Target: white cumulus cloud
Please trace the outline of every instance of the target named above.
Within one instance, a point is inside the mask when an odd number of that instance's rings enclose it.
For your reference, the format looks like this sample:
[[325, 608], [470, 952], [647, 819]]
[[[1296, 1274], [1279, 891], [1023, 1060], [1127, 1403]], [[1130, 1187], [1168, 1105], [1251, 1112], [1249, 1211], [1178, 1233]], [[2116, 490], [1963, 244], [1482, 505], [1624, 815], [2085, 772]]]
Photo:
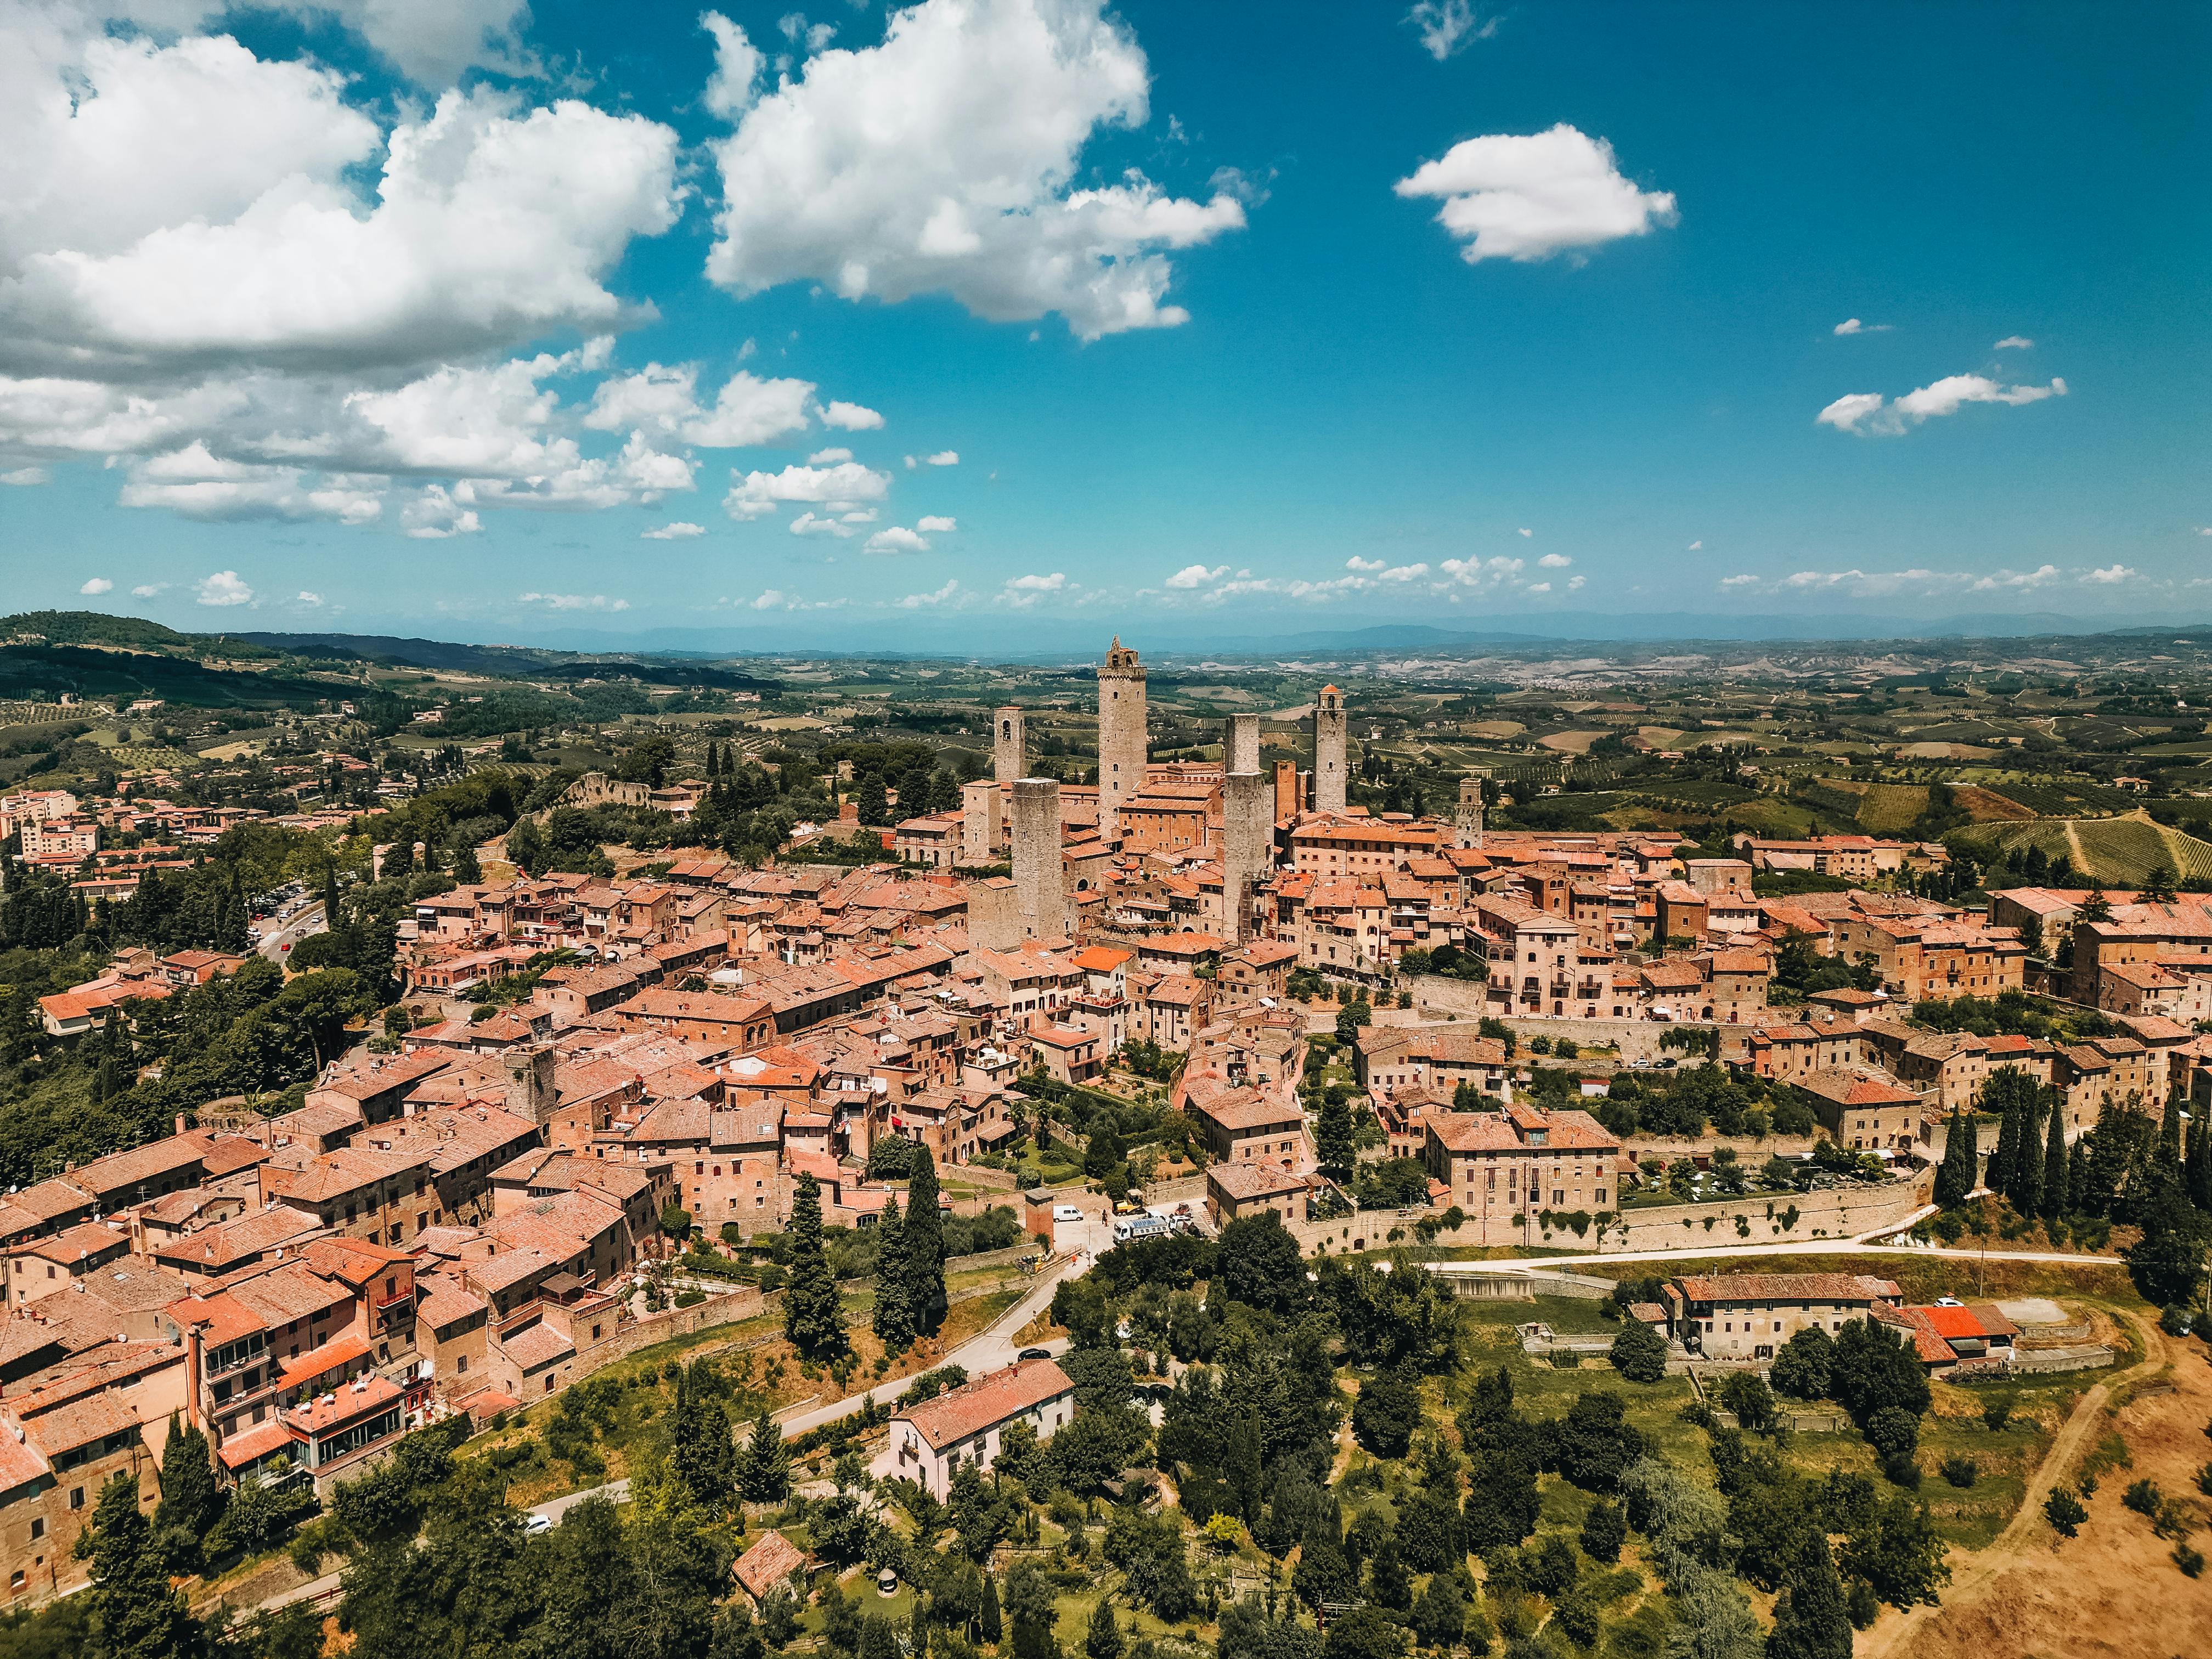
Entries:
[[318, 608], [322, 606], [325, 602], [321, 595], [313, 592], [302, 589], [298, 593], [296, 599], [298, 604], [309, 608]]
[[1845, 337], [1866, 333], [1890, 331], [1893, 325], [1887, 324], [1869, 324], [1854, 316], [1834, 326], [1831, 332], [1836, 336]]
[[1756, 574], [1742, 573], [1721, 578], [1718, 585], [1723, 588], [1736, 588], [1757, 585], [1761, 580]]
[[423, 488], [401, 507], [401, 526], [405, 535], [415, 539], [442, 539], [461, 535], [480, 533], [482, 526], [478, 514], [459, 501], [443, 485], [431, 484]]
[[2011, 335], [1997, 340], [1991, 349], [1997, 350], [2024, 350], [2033, 349], [2034, 343], [2033, 339], [2021, 335]]
[[612, 116], [572, 100], [532, 110], [489, 88], [444, 94], [432, 112], [392, 130], [374, 202], [358, 197], [339, 167], [365, 161], [375, 146], [374, 127], [335, 112], [333, 87], [309, 101], [353, 141], [342, 151], [327, 138], [301, 143], [308, 168], [264, 153], [263, 190], [220, 217], [173, 216], [105, 252], [67, 244], [25, 249], [15, 261], [16, 277], [0, 289], [0, 337], [14, 341], [13, 356], [121, 371], [163, 363], [244, 362], [353, 368], [495, 349], [562, 327], [600, 331], [630, 314], [602, 283], [632, 238], [665, 231], [678, 213], [673, 131], [636, 116]]
[[42, 485], [51, 482], [52, 475], [50, 468], [34, 465], [0, 471], [0, 486], [27, 487]]
[[932, 543], [916, 529], [891, 526], [872, 533], [863, 545], [863, 552], [877, 554], [913, 554], [928, 551]]
[[889, 490], [890, 476], [856, 462], [845, 462], [825, 467], [788, 465], [777, 473], [753, 471], [738, 478], [724, 498], [724, 508], [733, 519], [755, 520], [773, 514], [779, 503], [856, 503], [883, 499]]
[[83, 595], [94, 595], [104, 594], [112, 591], [114, 585], [111, 580], [100, 577], [94, 577], [87, 580], [80, 587], [79, 592]]
[[1243, 201], [1227, 188], [1202, 201], [1172, 197], [1134, 171], [1109, 185], [1075, 188], [1085, 147], [1097, 130], [1140, 127], [1148, 117], [1149, 66], [1133, 33], [1097, 0], [927, 0], [891, 14], [880, 46], [819, 52], [737, 116], [733, 131], [714, 146], [723, 198], [707, 270], [711, 281], [742, 296], [789, 281], [817, 281], [848, 301], [945, 292], [975, 314], [994, 321], [1028, 320], [1057, 311], [1080, 337], [1182, 322], [1188, 313], [1163, 301], [1173, 275], [1167, 253], [1203, 243], [1245, 223]]
[[2118, 562], [2108, 567], [2092, 569], [2083, 574], [2081, 579], [2085, 583], [2099, 585], [2112, 585], [2124, 582], [2136, 578], [2138, 573], [2133, 568]]
[[927, 456], [925, 464], [933, 467], [946, 467], [958, 465], [960, 458], [957, 451], [945, 450]]
[[1464, 245], [1462, 257], [1471, 264], [1498, 257], [1526, 263], [1592, 247], [1676, 222], [1675, 198], [1668, 192], [1643, 191], [1620, 173], [1610, 144], [1563, 123], [1536, 135], [1492, 135], [1464, 140], [1395, 185], [1400, 197], [1443, 198], [1437, 221]]
[[811, 466], [829, 465], [852, 460], [854, 453], [848, 447], [833, 447], [815, 452], [807, 457], [807, 464]]
[[2066, 381], [2056, 377], [2046, 386], [2023, 385], [2008, 386], [1978, 374], [1948, 376], [1892, 400], [1878, 393], [1854, 393], [1837, 398], [1816, 415], [1816, 422], [1844, 431], [1869, 435], [1897, 435], [1927, 420], [1953, 414], [1968, 404], [1990, 404], [2017, 406], [2067, 395]]
[[1017, 609], [1030, 609], [1048, 596], [1070, 592], [1072, 585], [1064, 573], [1056, 572], [1048, 574], [1028, 574], [1010, 580], [1004, 584], [998, 598], [1000, 602]]
[[665, 541], [672, 541], [695, 538], [705, 535], [704, 526], [684, 521], [672, 521], [661, 526], [647, 529], [641, 532], [641, 538]]
[[251, 603], [254, 596], [253, 590], [232, 570], [224, 570], [210, 574], [197, 584], [195, 591], [197, 602], [202, 605], [214, 607], [231, 607]]
[[857, 404], [833, 399], [821, 411], [823, 424], [838, 429], [854, 431], [880, 429], [885, 425], [884, 417], [877, 411]]
[[957, 530], [957, 521], [953, 517], [935, 515], [925, 515], [917, 520], [915, 528], [925, 534], [934, 533], [951, 533]]
[[1571, 567], [1573, 562], [1571, 556], [1553, 553], [1542, 556], [1537, 562], [1540, 568], [1550, 569], [1562, 569]]

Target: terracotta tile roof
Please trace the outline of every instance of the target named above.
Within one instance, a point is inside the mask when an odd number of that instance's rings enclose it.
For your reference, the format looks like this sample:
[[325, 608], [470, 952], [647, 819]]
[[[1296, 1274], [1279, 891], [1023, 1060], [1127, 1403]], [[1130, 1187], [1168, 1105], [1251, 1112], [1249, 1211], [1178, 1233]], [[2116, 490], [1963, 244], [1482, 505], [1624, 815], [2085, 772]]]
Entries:
[[1230, 1164], [1212, 1165], [1206, 1172], [1208, 1182], [1233, 1201], [1243, 1201], [1287, 1193], [1307, 1190], [1312, 1184], [1308, 1177], [1257, 1164]]
[[772, 1590], [805, 1569], [807, 1557], [780, 1533], [771, 1529], [733, 1563], [732, 1574], [740, 1586], [757, 1600], [763, 1599]]
[[1692, 1302], [1805, 1301], [1875, 1303], [1897, 1297], [1902, 1293], [1893, 1282], [1863, 1275], [1836, 1273], [1754, 1273], [1685, 1277], [1677, 1281], [1685, 1297]]
[[574, 1355], [574, 1343], [556, 1327], [540, 1322], [510, 1338], [504, 1339], [500, 1346], [506, 1357], [526, 1373]]
[[1954, 1362], [1959, 1356], [1927, 1316], [1927, 1310], [1912, 1308], [1894, 1308], [1877, 1304], [1870, 1310], [1871, 1316], [1880, 1324], [1911, 1334], [1917, 1358], [1925, 1364], [1944, 1364]]
[[281, 1416], [225, 1438], [218, 1453], [226, 1467], [235, 1471], [271, 1453], [286, 1450], [295, 1440], [289, 1426]]
[[906, 1420], [932, 1449], [940, 1451], [1053, 1399], [1073, 1392], [1073, 1384], [1054, 1360], [1024, 1361], [971, 1381], [937, 1398], [896, 1413], [894, 1420]]

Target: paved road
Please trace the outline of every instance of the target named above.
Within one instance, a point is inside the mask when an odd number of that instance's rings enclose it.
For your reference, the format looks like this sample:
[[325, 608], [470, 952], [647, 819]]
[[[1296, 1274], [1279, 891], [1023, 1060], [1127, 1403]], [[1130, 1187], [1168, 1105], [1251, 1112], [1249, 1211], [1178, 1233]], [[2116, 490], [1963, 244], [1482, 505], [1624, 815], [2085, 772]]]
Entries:
[[1991, 1250], [1952, 1247], [1875, 1244], [1866, 1241], [1895, 1234], [1935, 1212], [1932, 1206], [1904, 1219], [1851, 1237], [1801, 1241], [1776, 1240], [1629, 1252], [1562, 1252], [1554, 1255], [1495, 1261], [1440, 1261], [1424, 1263], [1431, 1272], [1476, 1273], [1541, 1270], [1614, 1261], [1635, 1262], [1735, 1257], [1753, 1255], [1882, 1254], [1970, 1260], [2021, 1261], [2081, 1265], [2124, 1265], [2120, 1257]]
[[[1054, 1246], [1060, 1255], [1054, 1267], [1039, 1276], [1021, 1300], [988, 1328], [945, 1355], [940, 1364], [958, 1364], [972, 1376], [1011, 1364], [1019, 1350], [1013, 1335], [1049, 1304], [1059, 1282], [1087, 1270], [1100, 1252], [1111, 1246], [1110, 1224], [1100, 1215], [1080, 1223], [1057, 1223]], [[911, 1376], [890, 1380], [872, 1389], [786, 1419], [780, 1425], [787, 1439], [858, 1411], [863, 1401], [893, 1401], [912, 1382]]]
[[265, 934], [256, 948], [264, 957], [281, 966], [285, 961], [285, 947], [313, 934], [325, 931], [323, 904], [319, 901], [303, 908], [276, 929]]

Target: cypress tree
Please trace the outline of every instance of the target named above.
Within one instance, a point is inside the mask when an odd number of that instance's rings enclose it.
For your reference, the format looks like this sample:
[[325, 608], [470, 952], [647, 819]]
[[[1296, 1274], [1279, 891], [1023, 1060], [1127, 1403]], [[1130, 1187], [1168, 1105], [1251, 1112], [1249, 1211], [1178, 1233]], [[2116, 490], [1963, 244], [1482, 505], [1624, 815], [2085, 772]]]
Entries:
[[872, 1328], [889, 1352], [901, 1352], [911, 1345], [917, 1332], [911, 1293], [909, 1255], [895, 1193], [887, 1199], [877, 1227], [877, 1284]]
[[2006, 1193], [2010, 1190], [2014, 1158], [2020, 1135], [2018, 1107], [2007, 1091], [1996, 1149], [1990, 1158], [1985, 1184], [1992, 1192]]
[[1947, 1125], [1946, 1149], [1937, 1171], [1934, 1193], [1936, 1203], [1948, 1208], [1961, 1203], [1974, 1186], [1978, 1167], [1975, 1121], [1970, 1110], [1954, 1109]]
[[902, 1234], [907, 1259], [908, 1301], [909, 1315], [919, 1332], [934, 1332], [941, 1322], [947, 1305], [943, 1267], [945, 1255], [938, 1183], [932, 1154], [926, 1145], [917, 1143], [908, 1172], [908, 1205]]
[[198, 1426], [181, 1423], [173, 1411], [169, 1417], [160, 1480], [161, 1497], [153, 1522], [157, 1531], [180, 1527], [196, 1535], [203, 1534], [216, 1523], [222, 1506], [222, 1493], [215, 1477], [208, 1440]]
[[2041, 1200], [2041, 1164], [2042, 1146], [2035, 1105], [2032, 1097], [2020, 1106], [2020, 1126], [2015, 1143], [2014, 1162], [2007, 1194], [2017, 1212], [2026, 1218], [2039, 1212]]
[[1775, 1607], [1775, 1623], [1765, 1648], [1766, 1659], [1851, 1659], [1854, 1631], [1846, 1609], [1846, 1599], [1825, 1536], [1816, 1529], [1807, 1529], [1797, 1558], [1788, 1569], [1784, 1591]]
[[1003, 1632], [1001, 1609], [994, 1575], [987, 1574], [983, 1576], [983, 1586], [977, 1621], [979, 1635], [986, 1644], [995, 1644], [1000, 1640]]
[[2168, 1090], [2157, 1140], [2157, 1158], [2162, 1170], [2172, 1171], [2179, 1165], [2182, 1158], [2181, 1098], [2178, 1090]]
[[823, 1247], [819, 1183], [811, 1174], [801, 1174], [795, 1190], [790, 1229], [789, 1278], [782, 1293], [785, 1334], [802, 1355], [811, 1359], [834, 1356], [846, 1345], [837, 1285]]
[[717, 1516], [727, 1508], [735, 1482], [734, 1446], [726, 1413], [705, 1386], [699, 1368], [703, 1362], [696, 1361], [678, 1370], [672, 1426], [671, 1468], [698, 1505]]
[[2086, 1136], [2074, 1141], [2068, 1157], [2067, 1170], [2068, 1210], [2071, 1213], [2083, 1213], [2088, 1206], [2087, 1148]]
[[764, 1407], [754, 1420], [740, 1471], [739, 1482], [742, 1498], [747, 1503], [771, 1503], [780, 1501], [788, 1493], [790, 1458], [779, 1431]]
[[2063, 1096], [2054, 1090], [2050, 1095], [2048, 1133], [2042, 1164], [2043, 1184], [2041, 1212], [2046, 1219], [2056, 1219], [2065, 1212], [2069, 1194], [2068, 1163]]
[[2201, 1108], [2193, 1114], [2185, 1174], [2185, 1184], [2191, 1200], [2200, 1211], [2212, 1212], [2212, 1115]]
[[104, 1659], [191, 1659], [205, 1651], [204, 1629], [191, 1614], [182, 1595], [171, 1588], [167, 1565], [153, 1547], [148, 1519], [139, 1510], [137, 1479], [126, 1474], [118, 1475], [101, 1490], [91, 1527], [79, 1540], [77, 1549], [91, 1559], [92, 1608], [100, 1632], [97, 1650]]

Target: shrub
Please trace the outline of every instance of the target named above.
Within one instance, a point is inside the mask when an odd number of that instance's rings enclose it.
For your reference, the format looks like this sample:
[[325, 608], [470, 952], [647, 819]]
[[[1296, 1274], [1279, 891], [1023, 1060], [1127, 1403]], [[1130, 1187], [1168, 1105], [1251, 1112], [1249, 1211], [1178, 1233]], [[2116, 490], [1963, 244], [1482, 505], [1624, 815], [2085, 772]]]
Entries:
[[2212, 1497], [2212, 1462], [2208, 1462], [2198, 1470], [2197, 1476], [2197, 1483], [2201, 1492]]
[[2044, 1507], [2045, 1516], [2054, 1529], [2063, 1536], [2070, 1537], [2076, 1535], [2079, 1527], [2087, 1517], [2087, 1510], [2076, 1498], [2064, 1488], [2055, 1488], [2046, 1499]]
[[2198, 1577], [2203, 1571], [2205, 1561], [2204, 1555], [2185, 1541], [2177, 1543], [2172, 1553], [2172, 1559], [2184, 1575], [2193, 1579]]
[[2164, 1495], [2156, 1483], [2149, 1479], [2139, 1479], [2130, 1485], [2124, 1493], [2122, 1501], [2125, 1507], [2148, 1517], [2154, 1518], [2157, 1515]]
[[1954, 1456], [1945, 1460], [1941, 1468], [1942, 1477], [1949, 1485], [1960, 1489], [1970, 1489], [1975, 1485], [1978, 1472], [1977, 1459], [1971, 1456]]
[[1855, 1629], [1863, 1631], [1870, 1627], [1880, 1613], [1880, 1600], [1873, 1588], [1866, 1580], [1855, 1578], [1850, 1583], [1846, 1598], [1846, 1615]]
[[1985, 1403], [1982, 1415], [1986, 1428], [1992, 1432], [2000, 1432], [2008, 1425], [2014, 1404], [2009, 1396], [2000, 1395], [1992, 1398]]
[[1867, 1440], [1885, 1461], [1910, 1457], [1917, 1449], [1918, 1422], [1915, 1414], [1899, 1407], [1887, 1406], [1872, 1413], [1866, 1421], [1864, 1431]]
[[1608, 1355], [1613, 1364], [1628, 1380], [1645, 1383], [1657, 1382], [1665, 1376], [1668, 1350], [1666, 1340], [1640, 1320], [1632, 1319], [1614, 1339]]

